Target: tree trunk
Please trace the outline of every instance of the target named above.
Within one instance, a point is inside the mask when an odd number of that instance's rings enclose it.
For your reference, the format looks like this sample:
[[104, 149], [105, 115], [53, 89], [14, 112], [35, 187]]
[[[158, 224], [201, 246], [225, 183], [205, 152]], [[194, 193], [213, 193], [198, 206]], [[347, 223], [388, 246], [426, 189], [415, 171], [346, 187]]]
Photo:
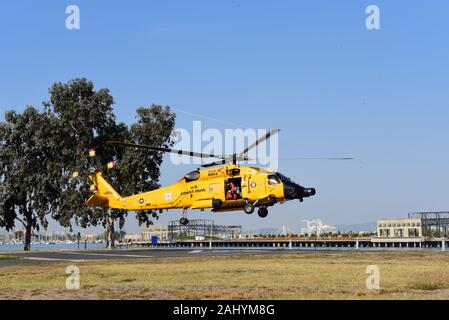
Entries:
[[29, 251], [31, 250], [31, 246], [32, 228], [32, 224], [31, 219], [27, 219], [26, 229], [24, 245], [24, 251]]
[[107, 230], [107, 247], [108, 249], [112, 249], [115, 248], [115, 232], [114, 219], [111, 214], [108, 214], [107, 219], [107, 224], [106, 222]]

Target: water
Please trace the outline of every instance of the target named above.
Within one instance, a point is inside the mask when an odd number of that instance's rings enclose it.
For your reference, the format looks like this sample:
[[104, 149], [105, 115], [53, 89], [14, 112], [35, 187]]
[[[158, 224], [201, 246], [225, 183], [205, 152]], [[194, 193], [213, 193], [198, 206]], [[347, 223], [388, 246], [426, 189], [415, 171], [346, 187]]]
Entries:
[[[41, 251], [62, 250], [78, 250], [78, 246], [77, 242], [72, 244], [31, 244], [31, 251]], [[16, 245], [0, 245], [0, 251], [23, 251], [23, 244], [18, 244]], [[87, 249], [101, 249], [105, 248], [105, 243], [87, 243]], [[80, 242], [79, 247], [80, 250], [84, 250], [85, 246], [84, 242]]]

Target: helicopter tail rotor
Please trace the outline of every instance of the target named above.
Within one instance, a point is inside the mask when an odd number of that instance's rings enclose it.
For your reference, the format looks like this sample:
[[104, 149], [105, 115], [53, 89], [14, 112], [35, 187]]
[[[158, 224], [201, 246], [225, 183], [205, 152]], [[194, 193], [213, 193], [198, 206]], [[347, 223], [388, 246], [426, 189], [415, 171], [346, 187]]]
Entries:
[[111, 170], [117, 167], [117, 161], [112, 161], [108, 162], [105, 166], [97, 167], [94, 160], [96, 156], [96, 152], [95, 148], [88, 149], [89, 161], [89, 167], [82, 171], [75, 171], [70, 174], [72, 180], [75, 180], [81, 177], [88, 177], [93, 183], [88, 190], [96, 195], [94, 200], [94, 196], [91, 197], [92, 201], [96, 200], [98, 202], [102, 203], [106, 199], [107, 201], [107, 196], [113, 196], [118, 199], [121, 198], [120, 196], [113, 188], [102, 176], [102, 170]]

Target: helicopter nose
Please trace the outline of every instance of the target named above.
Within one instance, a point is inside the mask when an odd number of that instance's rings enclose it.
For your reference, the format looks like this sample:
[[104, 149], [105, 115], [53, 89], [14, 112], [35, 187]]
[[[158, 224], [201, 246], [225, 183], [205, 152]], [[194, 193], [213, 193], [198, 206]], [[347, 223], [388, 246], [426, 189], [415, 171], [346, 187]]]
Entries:
[[304, 198], [310, 197], [315, 195], [316, 193], [316, 192], [315, 188], [306, 188], [299, 186], [299, 188], [297, 188], [297, 195], [300, 195], [295, 198], [295, 199], [299, 199], [302, 202]]
[[304, 188], [304, 191], [303, 192], [306, 198], [307, 197], [313, 196], [317, 193], [316, 192], [315, 188]]
[[284, 197], [288, 200], [298, 199], [302, 201], [304, 197], [305, 198], [308, 197], [313, 196], [316, 194], [316, 190], [313, 188], [305, 188], [297, 184], [293, 183], [284, 183]]

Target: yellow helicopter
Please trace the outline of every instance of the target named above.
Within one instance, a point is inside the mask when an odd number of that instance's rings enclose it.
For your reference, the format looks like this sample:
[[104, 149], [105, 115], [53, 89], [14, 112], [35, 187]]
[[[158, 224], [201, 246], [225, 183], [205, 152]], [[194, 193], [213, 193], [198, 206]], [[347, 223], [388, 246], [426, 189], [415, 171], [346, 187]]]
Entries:
[[[102, 173], [98, 171], [88, 176], [93, 183], [91, 190], [94, 194], [87, 201], [87, 205], [133, 211], [140, 210], [149, 210], [182, 209], [182, 215], [180, 222], [183, 226], [188, 224], [187, 209], [210, 209], [214, 212], [223, 212], [243, 210], [246, 214], [252, 214], [258, 207], [258, 214], [262, 219], [268, 216], [268, 207], [291, 200], [297, 199], [302, 202], [304, 198], [313, 196], [317, 193], [314, 188], [305, 188], [280, 173], [260, 168], [238, 165], [238, 162], [250, 160], [246, 155], [250, 150], [280, 131], [277, 129], [272, 129], [263, 137], [237, 154], [223, 156], [149, 146], [118, 141], [108, 141], [108, 144], [114, 144], [126, 147], [146, 149], [204, 158], [216, 158], [221, 160], [204, 165], [204, 170], [198, 169], [187, 174], [173, 185], [147, 192], [127, 197], [123, 197], [102, 177]], [[352, 158], [327, 158], [344, 160]], [[218, 167], [208, 168], [214, 166]]]

